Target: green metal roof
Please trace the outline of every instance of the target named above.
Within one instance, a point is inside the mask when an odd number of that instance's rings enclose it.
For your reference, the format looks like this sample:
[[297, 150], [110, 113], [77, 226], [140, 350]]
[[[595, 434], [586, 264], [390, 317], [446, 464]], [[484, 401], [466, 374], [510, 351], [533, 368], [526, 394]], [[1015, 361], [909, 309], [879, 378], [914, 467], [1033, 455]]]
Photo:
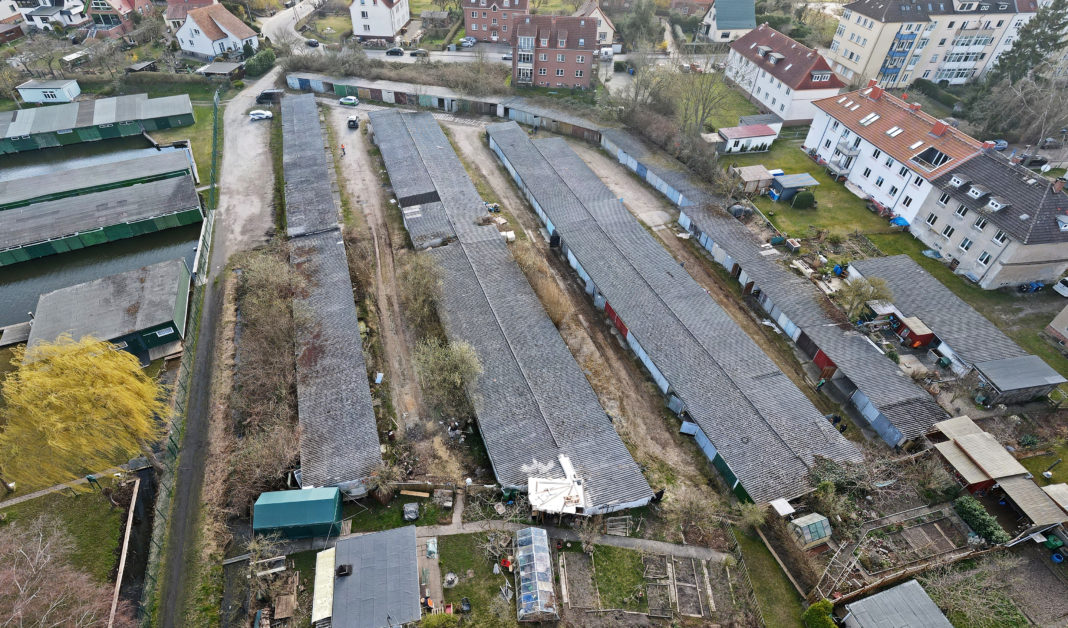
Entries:
[[751, 29], [756, 27], [755, 12], [755, 0], [716, 0], [714, 6], [716, 10], [716, 26], [718, 30]]
[[340, 490], [336, 487], [267, 492], [260, 495], [254, 506], [253, 531], [304, 526], [337, 522], [339, 515]]

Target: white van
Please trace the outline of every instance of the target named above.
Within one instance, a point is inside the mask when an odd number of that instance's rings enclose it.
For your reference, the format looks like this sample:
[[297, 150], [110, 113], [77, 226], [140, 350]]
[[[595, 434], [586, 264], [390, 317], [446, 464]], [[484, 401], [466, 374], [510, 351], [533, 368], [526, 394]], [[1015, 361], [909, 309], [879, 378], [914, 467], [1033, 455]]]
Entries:
[[611, 60], [613, 57], [613, 50], [611, 46], [607, 47], [603, 47], [600, 49], [599, 58], [604, 61]]

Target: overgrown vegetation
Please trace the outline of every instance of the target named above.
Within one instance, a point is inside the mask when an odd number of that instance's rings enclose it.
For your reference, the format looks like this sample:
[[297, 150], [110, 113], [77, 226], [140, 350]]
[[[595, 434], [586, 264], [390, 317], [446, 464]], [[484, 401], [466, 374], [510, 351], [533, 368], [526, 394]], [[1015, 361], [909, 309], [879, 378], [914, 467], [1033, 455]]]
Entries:
[[954, 501], [954, 507], [957, 513], [978, 535], [989, 543], [995, 545], [1007, 543], [1011, 538], [1000, 525], [995, 517], [991, 515], [979, 501], [970, 496], [962, 496]]
[[246, 75], [252, 77], [257, 77], [263, 75], [274, 65], [276, 58], [275, 52], [269, 48], [265, 48], [254, 55], [246, 61], [245, 66]]
[[648, 605], [643, 574], [644, 570], [641, 553], [634, 550], [602, 545], [596, 545], [593, 554], [595, 581], [600, 598], [602, 607], [608, 609], [620, 609], [644, 612], [648, 609]]
[[466, 390], [482, 372], [482, 367], [474, 348], [465, 341], [446, 342], [438, 339], [426, 338], [418, 344], [413, 355], [423, 392], [427, 401], [433, 408], [446, 417], [464, 417], [472, 414]]
[[833, 607], [833, 603], [826, 599], [821, 599], [808, 607], [802, 615], [802, 620], [807, 628], [836, 628], [837, 625], [832, 617]]
[[413, 328], [420, 331], [424, 335], [436, 335], [435, 331], [439, 328], [437, 313], [437, 302], [440, 296], [442, 283], [441, 272], [433, 257], [429, 253], [420, 252], [405, 257], [400, 272], [400, 295], [405, 314]]
[[1009, 592], [1020, 578], [1019, 569], [1023, 563], [1022, 559], [1014, 554], [1001, 552], [955, 564], [936, 567], [918, 576], [919, 581], [936, 604], [940, 607], [955, 626], [967, 626], [971, 628], [1014, 628], [1032, 625], [1009, 598]]

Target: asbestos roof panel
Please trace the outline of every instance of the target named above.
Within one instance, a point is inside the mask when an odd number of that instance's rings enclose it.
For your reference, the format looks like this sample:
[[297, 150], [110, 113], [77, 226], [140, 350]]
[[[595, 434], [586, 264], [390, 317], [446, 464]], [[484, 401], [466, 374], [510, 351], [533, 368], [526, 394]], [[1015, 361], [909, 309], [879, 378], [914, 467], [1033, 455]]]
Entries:
[[115, 97], [74, 102], [9, 112], [0, 115], [0, 137], [9, 138], [32, 134], [46, 133], [103, 124], [110, 124], [162, 117], [192, 114], [192, 106], [187, 94], [153, 99], [149, 99], [145, 93]]
[[1068, 511], [1068, 484], [1063, 483], [1056, 484], [1042, 487], [1042, 489], [1054, 502], [1064, 510]]
[[1002, 391], [1008, 391], [1045, 386], [1055, 386], [1068, 381], [1039, 357], [1034, 355], [1027, 355], [1018, 357], [1008, 358], [979, 363], [975, 366], [985, 379]]
[[999, 485], [1012, 500], [1035, 525], [1047, 525], [1061, 523], [1068, 521], [1068, 514], [1058, 506], [1056, 502], [1031, 479], [1022, 476], [999, 480]]
[[165, 179], [68, 198], [42, 202], [0, 211], [0, 250], [19, 247], [118, 224], [140, 221], [198, 208], [200, 203], [191, 174], [180, 177]]
[[983, 482], [991, 479], [989, 475], [976, 465], [958, 445], [952, 441], [940, 443], [933, 445], [941, 454], [964, 479], [969, 485]]
[[922, 587], [915, 579], [852, 603], [846, 604], [846, 610], [859, 628], [953, 628], [952, 625]]
[[392, 626], [402, 626], [416, 622], [421, 618], [420, 596], [416, 533], [414, 525], [400, 528], [340, 539], [334, 549], [334, 566], [351, 565], [352, 573], [346, 576], [334, 576], [332, 614], [329, 624], [334, 628], [386, 628]]
[[330, 173], [333, 165], [329, 160], [319, 120], [317, 106], [313, 94], [285, 95], [281, 105], [283, 136], [283, 169], [285, 184], [287, 231], [290, 237], [313, 233], [338, 227], [339, 215], [333, 192]]
[[952, 439], [971, 434], [983, 433], [983, 431], [968, 415], [963, 415], [938, 422], [932, 425], [932, 431], [937, 431], [941, 433], [946, 437]]
[[565, 246], [589, 275], [664, 377], [751, 495], [758, 503], [779, 497], [794, 497], [806, 492], [805, 477], [817, 454], [840, 460], [860, 458], [856, 448], [833, 429], [793, 384], [613, 196], [601, 180], [559, 139], [532, 141], [514, 122], [488, 126], [488, 132], [561, 235]]
[[919, 318], [966, 363], [975, 364], [988, 361], [1028, 355], [1025, 351], [973, 308], [957, 296], [907, 255], [902, 255], [853, 261], [850, 266], [866, 278], [879, 277], [885, 280], [893, 296], [891, 300], [904, 316]]
[[975, 434], [967, 434], [958, 438], [954, 441], [987, 476], [996, 480], [1008, 477], [1028, 474], [1027, 470], [1015, 459], [993, 435], [985, 432]]
[[[190, 275], [183, 259], [175, 259], [61, 289], [41, 295], [38, 301], [28, 343], [31, 347], [39, 342], [54, 342], [62, 333], [69, 333], [76, 340], [88, 335], [105, 340], [116, 340], [124, 336], [174, 321], [177, 298], [187, 292], [182, 287], [182, 281], [188, 286]], [[184, 336], [185, 329], [175, 329], [174, 340]]]
[[307, 314], [298, 318], [296, 333], [297, 395], [300, 435], [302, 482], [304, 486], [331, 486], [363, 480], [381, 463], [378, 435], [346, 255], [340, 231], [335, 229], [290, 240], [290, 262], [307, 283], [307, 292], [294, 301]]

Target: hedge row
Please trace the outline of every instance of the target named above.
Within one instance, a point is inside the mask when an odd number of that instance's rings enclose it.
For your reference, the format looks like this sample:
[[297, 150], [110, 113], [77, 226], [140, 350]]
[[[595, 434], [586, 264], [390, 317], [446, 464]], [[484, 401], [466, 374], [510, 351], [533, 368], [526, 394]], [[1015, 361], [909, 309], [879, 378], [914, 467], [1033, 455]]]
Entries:
[[274, 51], [268, 48], [258, 52], [246, 61], [245, 66], [245, 74], [251, 77], [257, 77], [266, 73], [274, 65], [276, 58]]
[[952, 109], [960, 100], [958, 97], [943, 89], [937, 84], [925, 79], [916, 79], [910, 87], [924, 94], [938, 102]]
[[1010, 537], [991, 514], [987, 511], [983, 505], [971, 496], [963, 496], [954, 501], [954, 507], [957, 513], [978, 535], [991, 544], [998, 545], [1006, 543], [1010, 540]]

